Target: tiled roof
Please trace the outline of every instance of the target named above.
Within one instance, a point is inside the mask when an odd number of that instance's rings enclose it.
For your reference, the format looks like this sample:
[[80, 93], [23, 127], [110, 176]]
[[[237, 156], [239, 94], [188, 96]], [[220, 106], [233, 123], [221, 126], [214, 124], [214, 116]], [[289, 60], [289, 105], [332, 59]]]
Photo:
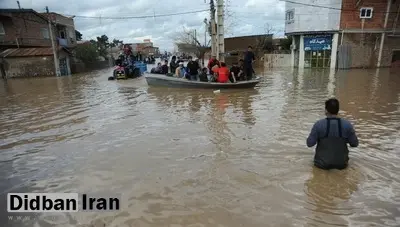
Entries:
[[[47, 47], [43, 48], [13, 48], [7, 49], [4, 51], [0, 53], [0, 57], [6, 58], [9, 57], [25, 57], [44, 56], [49, 56], [53, 55], [53, 52], [51, 47]], [[64, 48], [59, 48], [59, 50], [63, 49]]]

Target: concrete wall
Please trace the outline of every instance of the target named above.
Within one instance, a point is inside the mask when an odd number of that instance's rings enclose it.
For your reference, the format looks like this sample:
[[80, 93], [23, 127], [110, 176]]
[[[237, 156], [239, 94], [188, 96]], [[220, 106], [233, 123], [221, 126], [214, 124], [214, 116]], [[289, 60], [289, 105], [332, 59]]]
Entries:
[[52, 56], [44, 56], [42, 57], [30, 57], [8, 58], [5, 59], [6, 62], [5, 67], [7, 78], [20, 77], [46, 76], [55, 76], [54, 69], [54, 62]]
[[[339, 30], [340, 22], [340, 10], [329, 9], [323, 8], [319, 8], [286, 2], [286, 11], [294, 11], [294, 19], [290, 21], [285, 21], [285, 33], [305, 32], [320, 31], [335, 31]], [[297, 0], [296, 2], [308, 4], [313, 5], [325, 6], [335, 8], [341, 8], [342, 4], [342, 0]]]
[[0, 37], [0, 45], [17, 45], [16, 38], [20, 38], [18, 40], [20, 46], [39, 46], [37, 47], [51, 46], [51, 42], [50, 39], [45, 39], [40, 29], [44, 29], [48, 31], [48, 25], [47, 21], [33, 13], [12, 13], [13, 17], [1, 17], [1, 21], [5, 30], [5, 35]]
[[[387, 15], [383, 12], [387, 12], [387, 0], [362, 0], [357, 7], [357, 1], [353, 0], [343, 0], [342, 6], [343, 4], [341, 19], [341, 29], [367, 29], [377, 29], [375, 30], [383, 29], [384, 25], [385, 16]], [[364, 22], [360, 17], [360, 7], [373, 7], [373, 13], [371, 19], [364, 19]], [[396, 13], [390, 13], [388, 20], [387, 28], [392, 29], [397, 15]], [[400, 1], [392, 1], [391, 8], [390, 12], [397, 12], [398, 8], [400, 4]], [[396, 27], [400, 27], [398, 22]]]
[[264, 57], [264, 67], [271, 68], [287, 67], [291, 67], [291, 54], [265, 54]]
[[224, 39], [225, 45], [225, 52], [235, 51], [239, 51], [243, 52], [247, 50], [248, 46], [250, 45], [254, 48], [256, 48], [259, 43], [267, 39], [271, 40], [272, 43], [272, 35], [255, 35], [253, 36], [246, 36], [238, 37], [226, 38]]

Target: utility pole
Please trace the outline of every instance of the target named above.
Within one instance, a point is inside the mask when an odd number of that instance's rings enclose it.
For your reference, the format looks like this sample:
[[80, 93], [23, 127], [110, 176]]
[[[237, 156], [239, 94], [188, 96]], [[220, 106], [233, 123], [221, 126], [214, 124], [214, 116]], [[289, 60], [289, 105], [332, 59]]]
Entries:
[[208, 28], [207, 30], [208, 27], [207, 18], [204, 19], [205, 27], [205, 32], [204, 43], [204, 47], [208, 46], [207, 45], [207, 32]]
[[217, 10], [218, 22], [218, 26], [217, 30], [218, 32], [217, 40], [218, 42], [217, 51], [218, 57], [217, 55], [219, 62], [224, 61], [225, 48], [224, 47], [224, 0], [217, 0]]
[[216, 56], [218, 59], [217, 50], [217, 35], [215, 17], [215, 9], [214, 0], [210, 0], [210, 10], [211, 16], [210, 14], [211, 22], [210, 20], [211, 32], [211, 48], [212, 56]]
[[60, 76], [60, 72], [59, 65], [58, 57], [56, 47], [54, 42], [53, 31], [51, 21], [51, 15], [49, 14], [49, 10], [47, 6], [46, 5], [46, 10], [48, 18], [49, 29], [49, 33], [51, 41], [52, 46], [53, 54], [55, 69], [56, 76]]

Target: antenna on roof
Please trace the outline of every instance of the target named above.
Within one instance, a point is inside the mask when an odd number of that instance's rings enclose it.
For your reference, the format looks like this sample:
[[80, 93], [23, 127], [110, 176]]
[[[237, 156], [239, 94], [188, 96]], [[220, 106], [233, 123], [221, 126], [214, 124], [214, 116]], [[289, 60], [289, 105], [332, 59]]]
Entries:
[[17, 0], [18, 8], [21, 9], [20, 2], [18, 1]]

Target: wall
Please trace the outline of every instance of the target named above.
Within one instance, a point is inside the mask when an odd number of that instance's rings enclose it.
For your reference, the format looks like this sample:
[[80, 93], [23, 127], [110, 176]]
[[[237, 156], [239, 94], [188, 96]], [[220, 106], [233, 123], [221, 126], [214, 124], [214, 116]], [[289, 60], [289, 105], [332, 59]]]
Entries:
[[37, 47], [51, 46], [51, 42], [50, 39], [44, 39], [41, 32], [41, 28], [48, 30], [48, 25], [46, 21], [33, 13], [12, 13], [13, 17], [0, 17], [1, 22], [2, 22], [5, 29], [6, 36], [0, 37], [0, 45], [17, 45], [16, 39], [17, 37], [21, 38], [18, 41], [21, 46], [39, 46]]
[[8, 58], [5, 59], [6, 63], [6, 68], [5, 66], [7, 78], [20, 77], [46, 76], [55, 76], [54, 69], [54, 62], [52, 56], [46, 56], [44, 57], [30, 57]]
[[[319, 8], [286, 2], [286, 11], [294, 10], [294, 21], [285, 21], [285, 33], [307, 32], [318, 31], [335, 31], [339, 30], [340, 22], [340, 10], [321, 8]], [[308, 4], [313, 5], [325, 6], [340, 9], [342, 0], [296, 0], [296, 2]]]
[[109, 61], [99, 61], [95, 62], [86, 64], [79, 62], [72, 62], [70, 63], [71, 71], [72, 74], [87, 72], [94, 70], [104, 69], [107, 68], [111, 67]]
[[265, 54], [264, 57], [264, 67], [270, 68], [287, 67], [291, 67], [291, 54]]
[[[377, 64], [377, 61], [381, 34], [377, 33], [368, 34], [350, 33], [344, 34], [343, 43], [345, 45], [349, 45], [351, 48], [351, 61], [350, 68], [375, 68]], [[390, 67], [392, 58], [392, 51], [395, 49], [400, 49], [400, 37], [392, 37], [388, 36], [385, 39], [382, 55], [381, 64], [382, 67]]]
[[225, 52], [237, 51], [241, 51], [242, 52], [246, 51], [249, 45], [251, 45], [254, 49], [261, 42], [259, 41], [263, 41], [266, 39], [270, 39], [272, 43], [272, 35], [255, 35], [253, 36], [245, 36], [239, 37], [225, 38], [224, 41], [225, 48]]
[[[387, 0], [364, 0], [356, 7], [356, 0], [343, 0], [343, 5], [342, 9], [343, 11], [341, 17], [341, 29], [383, 29], [386, 14], [387, 6]], [[360, 17], [360, 7], [373, 7], [373, 13], [371, 19], [364, 19], [364, 26]], [[391, 29], [393, 28], [393, 24], [396, 19], [396, 13], [390, 13], [388, 20], [387, 28]], [[398, 8], [400, 4], [400, 1], [392, 1], [391, 8], [390, 12], [397, 12]]]

